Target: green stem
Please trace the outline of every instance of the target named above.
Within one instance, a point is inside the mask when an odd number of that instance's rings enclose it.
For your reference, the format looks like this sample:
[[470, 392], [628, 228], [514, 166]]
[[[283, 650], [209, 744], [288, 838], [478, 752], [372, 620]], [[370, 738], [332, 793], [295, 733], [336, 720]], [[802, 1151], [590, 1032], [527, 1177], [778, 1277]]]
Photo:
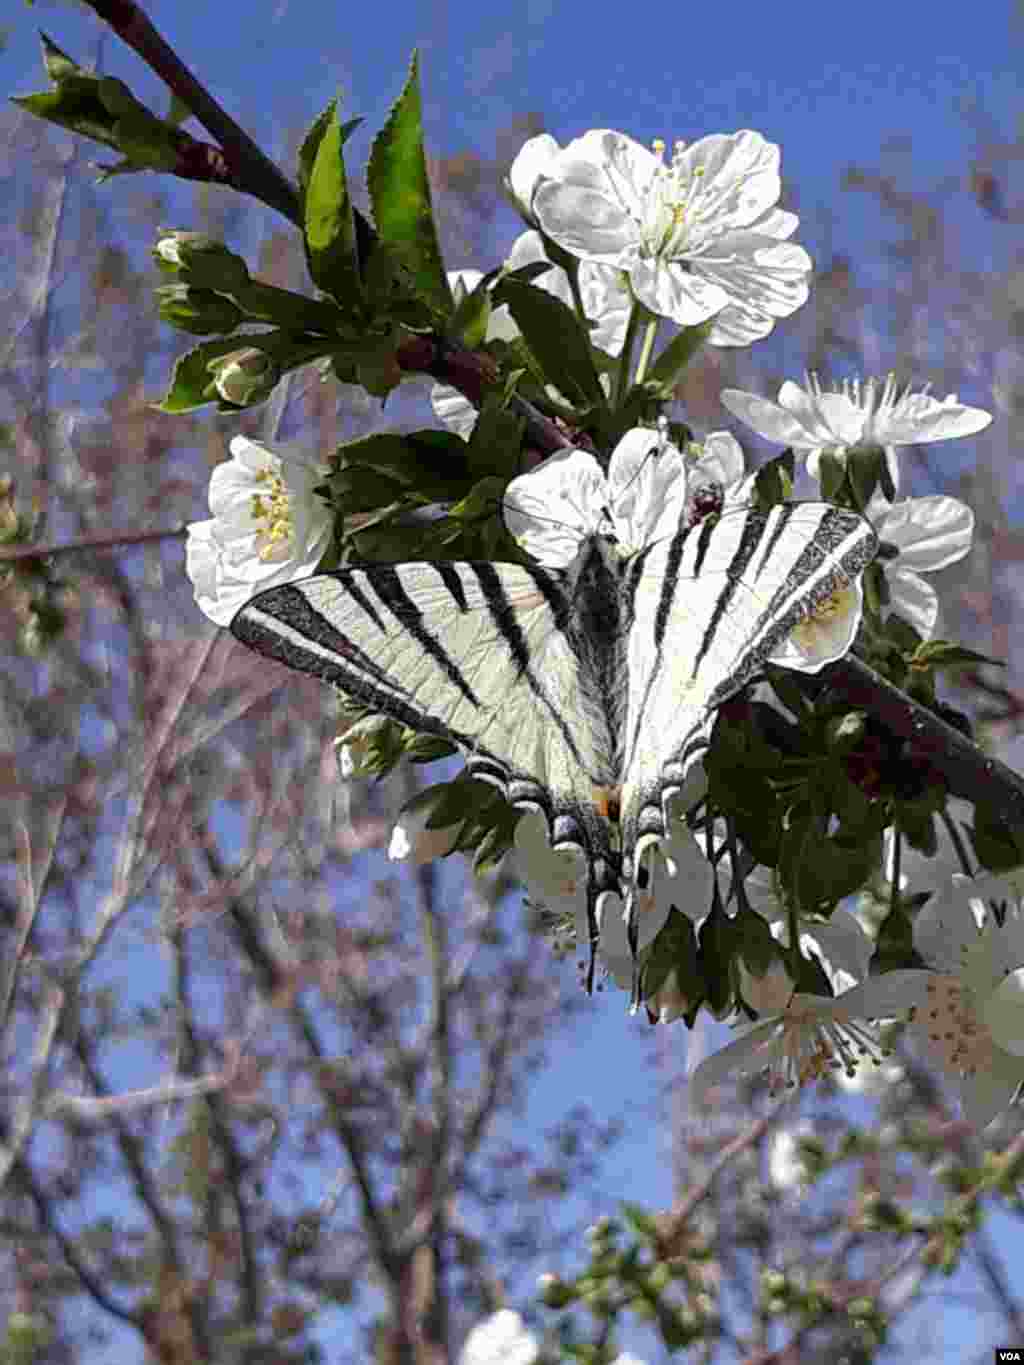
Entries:
[[897, 828], [894, 832], [892, 858], [890, 904], [890, 913], [894, 913], [900, 903], [900, 886], [902, 874], [901, 868], [902, 854], [902, 834]]
[[632, 353], [643, 310], [639, 303], [634, 302], [630, 315], [621, 355], [614, 395], [614, 406], [617, 408], [621, 406], [628, 391]]
[[647, 322], [642, 344], [640, 356], [634, 378], [634, 384], [642, 383], [646, 375], [650, 362], [655, 339], [659, 325], [659, 319], [652, 318]]
[[576, 313], [583, 327], [588, 329], [588, 320], [585, 310], [579, 285], [578, 274], [578, 265], [566, 271], [568, 276]]
[[958, 857], [963, 873], [970, 877], [975, 875], [970, 863], [963, 840], [958, 829], [945, 808], [939, 812], [940, 819], [944, 825]]

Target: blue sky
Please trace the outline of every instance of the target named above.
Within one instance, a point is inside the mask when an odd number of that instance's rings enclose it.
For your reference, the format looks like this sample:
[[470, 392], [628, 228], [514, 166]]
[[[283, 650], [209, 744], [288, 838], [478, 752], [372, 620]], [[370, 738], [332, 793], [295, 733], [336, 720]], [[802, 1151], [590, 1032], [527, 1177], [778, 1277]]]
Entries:
[[[366, 116], [367, 126], [353, 142], [352, 165], [361, 165], [369, 138], [381, 125], [401, 85], [412, 48], [421, 49], [428, 134], [433, 151], [493, 153], [495, 132], [518, 114], [536, 110], [561, 141], [598, 126], [618, 127], [645, 142], [753, 127], [783, 146], [783, 169], [802, 213], [827, 205], [835, 211], [834, 244], [863, 253], [864, 208], [838, 193], [841, 172], [847, 164], [875, 165], [884, 144], [894, 137], [910, 138], [918, 186], [965, 168], [975, 135], [957, 112], [958, 100], [978, 100], [1009, 135], [1019, 116], [1022, 31], [1014, 32], [1009, 0], [980, 0], [950, 22], [931, 5], [864, 0], [851, 10], [798, 0], [782, 5], [685, 5], [654, 0], [637, 7], [597, 7], [574, 0], [491, 0], [490, 4], [404, 0], [386, 7], [305, 0], [248, 0], [245, 6], [197, 0], [149, 0], [146, 8], [159, 28], [232, 113], [277, 155], [341, 88], [347, 113]], [[629, 1134], [609, 1169], [609, 1203], [625, 1197], [663, 1206], [672, 1198], [666, 1157], [668, 1140], [657, 1135], [658, 1073], [636, 1063], [647, 1051], [620, 998], [609, 992], [596, 1001], [591, 1016], [538, 1082], [531, 1113], [539, 1127], [564, 1104], [566, 1083], [627, 1118]], [[4, 89], [14, 94], [44, 87], [36, 31], [39, 26], [83, 65], [94, 59], [98, 24], [67, 6], [39, 4], [5, 16], [12, 29], [0, 63]], [[144, 95], [154, 89], [139, 62], [111, 39], [104, 49], [104, 65]], [[960, 1349], [979, 1340], [963, 1317]], [[967, 229], [977, 211], [965, 198], [962, 211]], [[685, 1031], [678, 1025], [670, 1046], [685, 1048]]]
[[[979, 100], [1008, 130], [1019, 113], [1020, 47], [1014, 40], [1011, 0], [982, 0], [971, 7], [970, 22], [943, 23], [931, 5], [866, 0], [847, 15], [806, 0], [779, 5], [688, 6], [651, 0], [638, 9], [596, 10], [578, 0], [520, 0], [486, 5], [409, 0], [387, 7], [313, 3], [309, 0], [249, 0], [244, 9], [189, 0], [150, 0], [147, 8], [155, 22], [235, 116], [272, 148], [308, 121], [341, 88], [348, 111], [367, 117], [366, 137], [379, 126], [398, 90], [413, 46], [422, 52], [427, 123], [434, 150], [492, 152], [495, 129], [516, 113], [536, 109], [562, 140], [596, 126], [615, 126], [647, 142], [752, 126], [782, 145], [784, 169], [804, 207], [835, 197], [840, 170], [849, 162], [872, 163], [884, 141], [897, 134], [912, 137], [917, 171], [923, 179], [949, 171], [973, 145], [973, 133], [954, 110], [960, 98]], [[99, 25], [65, 6], [40, 4], [16, 11], [2, 67], [6, 90], [39, 88], [35, 28], [41, 27], [80, 61], [91, 55]], [[103, 56], [106, 68], [131, 80], [142, 64], [111, 40]]]

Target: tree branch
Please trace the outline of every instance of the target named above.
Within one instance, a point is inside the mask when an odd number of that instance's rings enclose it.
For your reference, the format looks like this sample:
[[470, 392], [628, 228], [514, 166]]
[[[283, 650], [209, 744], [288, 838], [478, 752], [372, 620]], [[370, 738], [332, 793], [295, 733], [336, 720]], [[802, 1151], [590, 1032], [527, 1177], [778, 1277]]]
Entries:
[[916, 702], [855, 656], [848, 656], [825, 670], [822, 676], [854, 704], [863, 704], [892, 733], [910, 742], [913, 755], [934, 766], [947, 780], [951, 793], [979, 804], [997, 807], [1017, 829], [1024, 831], [1024, 777], [998, 760], [987, 755], [962, 733]]
[[220, 144], [232, 173], [231, 182], [235, 188], [256, 198], [273, 208], [294, 224], [302, 225], [298, 192], [291, 182], [197, 80], [166, 42], [136, 0], [86, 0], [90, 7], [121, 39], [137, 53]]
[[83, 537], [63, 544], [41, 545], [0, 545], [0, 564], [7, 562], [29, 562], [94, 549], [116, 549], [126, 546], [182, 538], [187, 530], [184, 523], [176, 527], [160, 530], [140, 532], [122, 532]]
[[[416, 334], [410, 337], [399, 346], [395, 356], [397, 364], [403, 371], [428, 375], [459, 390], [477, 409], [481, 408], [487, 395], [497, 390], [500, 382], [500, 375], [496, 365], [488, 356], [446, 343], [434, 337]], [[527, 441], [546, 456], [573, 445], [592, 450], [592, 441], [578, 433], [571, 434], [543, 414], [531, 403], [515, 394], [509, 398], [509, 407], [524, 420]]]

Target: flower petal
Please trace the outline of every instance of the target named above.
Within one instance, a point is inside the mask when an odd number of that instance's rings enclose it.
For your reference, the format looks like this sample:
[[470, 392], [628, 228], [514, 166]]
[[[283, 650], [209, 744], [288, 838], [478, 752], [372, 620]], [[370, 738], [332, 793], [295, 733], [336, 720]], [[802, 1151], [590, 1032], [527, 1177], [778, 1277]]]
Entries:
[[742, 130], [730, 135], [718, 134], [708, 135], [687, 147], [679, 161], [681, 179], [701, 186], [692, 208], [693, 215], [727, 224], [730, 229], [748, 227], [773, 208], [781, 192], [779, 148], [754, 130]]
[[965, 1114], [978, 1129], [982, 1129], [1002, 1112], [1010, 1106], [1019, 1084], [1024, 1077], [1024, 1068], [1019, 1060], [994, 1048], [991, 1064], [972, 1075], [962, 1076], [960, 1083], [961, 1100]]
[[991, 415], [983, 410], [960, 404], [955, 394], [939, 400], [926, 393], [906, 394], [887, 416], [880, 415], [875, 424], [875, 434], [881, 444], [913, 444], [969, 436], [986, 428], [992, 420]]
[[911, 624], [925, 640], [930, 639], [934, 633], [938, 618], [939, 607], [937, 594], [931, 586], [917, 574], [903, 568], [898, 560], [885, 565], [885, 574], [890, 596], [889, 608]]
[[743, 479], [745, 465], [744, 454], [736, 438], [728, 431], [711, 432], [705, 439], [700, 456], [689, 465], [689, 483], [691, 487], [707, 482], [718, 484], [725, 490]]
[[707, 1104], [707, 1093], [710, 1089], [727, 1081], [733, 1073], [750, 1074], [759, 1070], [768, 1063], [774, 1053], [771, 1045], [779, 1026], [778, 1016], [773, 1017], [754, 1025], [740, 1036], [700, 1062], [688, 1079], [688, 1095], [691, 1105], [698, 1110]]
[[975, 520], [973, 511], [958, 499], [940, 495], [901, 500], [892, 504], [875, 525], [880, 538], [898, 547], [900, 566], [917, 572], [929, 572], [941, 569], [963, 558], [971, 548]]
[[514, 159], [508, 174], [509, 187], [523, 214], [529, 219], [533, 218], [532, 202], [535, 189], [540, 179], [548, 175], [561, 150], [557, 141], [549, 133], [542, 133], [526, 141]]
[[633, 428], [622, 436], [611, 456], [607, 481], [608, 501], [616, 534], [624, 553], [636, 552], [656, 540], [666, 538], [676, 531], [685, 506], [687, 485], [687, 474], [682, 454], [675, 446], [648, 428]]
[[430, 398], [432, 408], [437, 418], [452, 431], [466, 441], [470, 439], [479, 413], [472, 403], [459, 390], [447, 385], [436, 384], [432, 386]]
[[[1009, 973], [984, 1001], [981, 1011], [983, 1021], [989, 1029], [995, 1043], [1006, 1052], [1018, 1058], [1024, 1058], [1024, 967], [1019, 967]], [[1022, 1062], [1022, 1077], [1024, 1077], [1024, 1062]]]
[[726, 409], [767, 440], [800, 449], [816, 444], [826, 444], [825, 440], [819, 441], [817, 434], [809, 432], [802, 417], [789, 409], [751, 392], [732, 389], [723, 389], [720, 394], [720, 402]]
[[835, 593], [795, 627], [787, 638], [769, 658], [779, 666], [812, 673], [845, 656], [852, 644], [860, 625], [863, 602], [862, 584], [858, 579]]
[[596, 459], [588, 452], [567, 448], [551, 456], [530, 472], [511, 481], [506, 489], [503, 502], [503, 516], [509, 532], [526, 553], [549, 567], [565, 567], [574, 560], [584, 539], [598, 530], [604, 520], [609, 496], [606, 479]]
[[720, 311], [729, 301], [729, 293], [718, 283], [658, 257], [634, 259], [628, 266], [630, 283], [635, 295], [648, 309], [685, 327], [698, 325]]

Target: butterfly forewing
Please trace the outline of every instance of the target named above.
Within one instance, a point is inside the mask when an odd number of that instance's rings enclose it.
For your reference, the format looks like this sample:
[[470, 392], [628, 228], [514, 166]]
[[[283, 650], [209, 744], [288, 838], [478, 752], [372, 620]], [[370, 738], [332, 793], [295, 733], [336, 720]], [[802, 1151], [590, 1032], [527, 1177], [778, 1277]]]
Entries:
[[462, 563], [377, 565], [319, 576], [262, 593], [240, 610], [231, 630], [244, 643], [290, 667], [323, 679], [352, 699], [413, 728], [442, 736], [462, 748], [471, 772], [502, 787], [511, 802], [538, 808], [546, 815], [555, 845], [579, 847], [606, 882], [616, 859], [610, 844], [608, 820], [594, 807], [594, 791], [614, 786], [609, 736], [580, 705], [580, 662], [567, 634], [568, 606], [562, 574], [508, 564]]
[[647, 840], [665, 833], [665, 800], [682, 786], [688, 769], [707, 743], [717, 707], [752, 680], [797, 624], [831, 593], [853, 580], [871, 559], [877, 542], [863, 517], [824, 504], [783, 504], [764, 514], [739, 510], [655, 544], [638, 560], [633, 573], [633, 617], [628, 650], [630, 680], [622, 800], [624, 864], [627, 875]]

